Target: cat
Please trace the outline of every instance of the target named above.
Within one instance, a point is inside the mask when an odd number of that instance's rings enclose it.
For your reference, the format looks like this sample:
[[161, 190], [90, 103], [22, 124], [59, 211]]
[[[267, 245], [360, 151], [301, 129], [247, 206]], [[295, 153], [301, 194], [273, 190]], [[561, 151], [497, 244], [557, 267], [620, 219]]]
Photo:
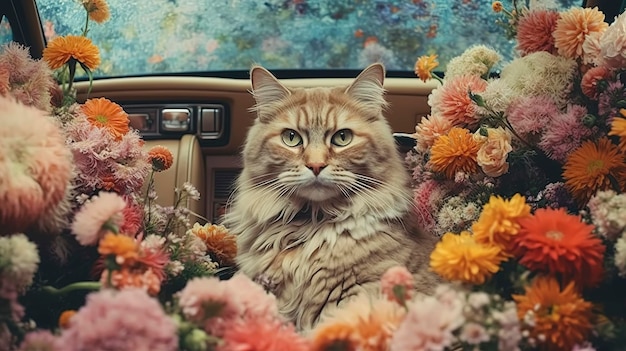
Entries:
[[265, 68], [256, 65], [250, 70], [252, 91], [256, 104], [252, 109], [258, 115], [248, 133], [242, 153], [243, 167], [222, 223], [237, 236], [238, 249], [237, 264], [240, 271], [262, 283], [276, 296], [280, 312], [302, 330], [310, 329], [326, 314], [358, 294], [378, 294], [380, 277], [388, 268], [399, 265], [406, 266], [414, 274], [418, 292], [431, 293], [439, 280], [428, 268], [429, 256], [437, 240], [435, 236], [422, 233], [413, 222], [410, 177], [393, 138], [392, 131], [383, 114], [386, 104], [383, 85], [385, 70], [381, 64], [373, 64], [362, 71], [349, 87], [287, 88]]

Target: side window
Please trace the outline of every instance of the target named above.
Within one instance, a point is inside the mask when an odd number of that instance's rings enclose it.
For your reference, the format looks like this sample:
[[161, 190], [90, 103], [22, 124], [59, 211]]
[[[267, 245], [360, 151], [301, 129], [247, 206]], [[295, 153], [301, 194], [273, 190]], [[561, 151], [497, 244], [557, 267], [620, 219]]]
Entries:
[[6, 16], [2, 16], [0, 20], [0, 45], [3, 45], [8, 43], [12, 41], [13, 39], [13, 34], [11, 26]]

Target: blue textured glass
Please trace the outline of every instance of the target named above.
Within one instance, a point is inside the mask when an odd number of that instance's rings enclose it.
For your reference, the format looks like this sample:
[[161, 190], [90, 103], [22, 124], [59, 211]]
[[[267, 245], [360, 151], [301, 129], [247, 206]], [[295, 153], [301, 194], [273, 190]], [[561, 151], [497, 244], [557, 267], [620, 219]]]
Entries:
[[0, 45], [3, 45], [13, 41], [13, 34], [11, 26], [6, 17], [2, 17], [0, 21]]
[[[389, 70], [413, 71], [414, 64], [419, 55], [438, 54], [441, 71], [445, 68], [446, 62], [474, 44], [486, 44], [499, 51], [506, 61], [514, 56], [514, 42], [505, 37], [504, 30], [495, 21], [502, 17], [491, 10], [491, 0], [412, 0], [380, 1], [358, 0], [158, 0], [144, 1], [108, 0], [112, 18], [103, 24], [90, 23], [88, 35], [101, 50], [102, 64], [95, 76], [118, 76], [165, 73], [248, 70], [251, 64], [257, 63], [271, 69], [360, 69], [373, 61], [382, 61]], [[85, 23], [85, 13], [78, 0], [37, 0], [47, 37], [70, 34], [80, 34]], [[582, 0], [554, 0], [559, 9], [580, 6]], [[507, 1], [503, 1], [506, 8], [512, 5]]]

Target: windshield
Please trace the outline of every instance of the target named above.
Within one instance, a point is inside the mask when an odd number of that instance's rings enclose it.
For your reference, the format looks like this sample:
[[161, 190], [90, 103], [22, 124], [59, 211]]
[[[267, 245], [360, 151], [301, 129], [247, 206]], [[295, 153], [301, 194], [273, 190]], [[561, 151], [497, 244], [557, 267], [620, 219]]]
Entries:
[[[444, 71], [447, 62], [474, 44], [489, 45], [504, 55], [504, 61], [514, 56], [514, 42], [506, 37], [504, 29], [496, 24], [497, 14], [493, 12], [491, 0], [407, 0], [385, 1], [357, 0], [160, 0], [144, 1], [108, 0], [111, 16], [110, 20], [102, 24], [90, 23], [88, 35], [100, 49], [102, 64], [95, 73], [95, 77], [174, 73], [209, 73], [219, 71], [247, 71], [253, 63], [261, 64], [270, 69], [300, 70], [359, 69], [375, 61], [382, 61], [389, 71], [413, 71], [416, 58], [422, 55], [437, 54], [440, 64], [438, 71]], [[85, 22], [85, 12], [76, 0], [37, 0], [39, 11], [47, 40], [59, 35], [80, 34]], [[543, 0], [551, 7], [562, 9], [581, 5], [582, 0]], [[511, 7], [510, 2], [505, 0], [503, 5]]]

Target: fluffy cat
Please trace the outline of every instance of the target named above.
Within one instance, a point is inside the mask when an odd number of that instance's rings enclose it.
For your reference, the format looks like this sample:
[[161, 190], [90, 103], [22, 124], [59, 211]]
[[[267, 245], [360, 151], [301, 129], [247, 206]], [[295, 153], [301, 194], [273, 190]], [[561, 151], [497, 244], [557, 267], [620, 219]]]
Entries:
[[308, 329], [315, 325], [322, 315], [355, 295], [379, 293], [379, 279], [388, 268], [398, 265], [406, 266], [415, 274], [417, 290], [429, 294], [439, 280], [428, 269], [428, 258], [437, 240], [434, 236], [423, 234], [412, 223], [412, 201], [409, 175], [395, 144], [391, 129], [383, 115], [386, 104], [383, 86], [385, 71], [382, 65], [374, 64], [362, 71], [349, 87], [288, 89], [267, 70], [258, 66], [251, 68], [251, 80], [257, 117], [248, 134], [243, 152], [244, 166], [223, 222], [238, 238], [238, 264], [240, 271], [262, 283], [276, 295], [281, 313], [292, 320], [299, 329]]

